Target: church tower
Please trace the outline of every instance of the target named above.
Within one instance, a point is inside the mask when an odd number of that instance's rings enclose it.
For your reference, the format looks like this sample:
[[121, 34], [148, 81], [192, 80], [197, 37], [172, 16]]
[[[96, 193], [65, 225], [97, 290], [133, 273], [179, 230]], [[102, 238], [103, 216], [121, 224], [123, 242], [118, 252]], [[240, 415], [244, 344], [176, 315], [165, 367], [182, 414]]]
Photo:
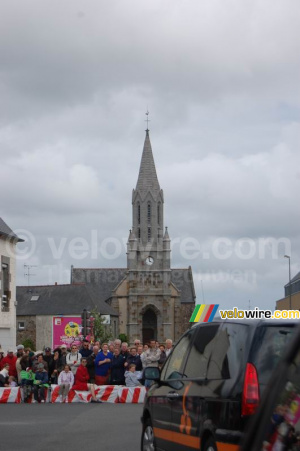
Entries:
[[167, 337], [173, 336], [174, 331], [170, 331], [172, 306], [170, 254], [170, 242], [167, 227], [164, 232], [164, 200], [163, 191], [160, 187], [157, 175], [150, 140], [149, 131], [147, 128], [137, 183], [132, 195], [132, 225], [127, 246], [127, 262], [129, 289], [128, 294], [128, 312], [129, 316], [128, 329], [129, 336], [143, 337], [144, 343], [152, 338], [162, 341]]
[[[136, 186], [132, 193], [132, 225], [127, 244], [127, 268], [71, 268], [71, 284], [85, 284], [94, 295], [110, 307], [117, 317], [110, 326], [112, 335], [116, 338], [119, 334], [126, 335], [128, 341], [131, 345], [136, 338], [147, 344], [152, 338], [162, 343], [169, 338], [176, 341], [190, 325], [189, 320], [194, 309], [196, 298], [191, 267], [171, 269], [171, 243], [167, 228], [164, 228], [164, 195], [158, 180], [151, 145], [148, 127], [147, 128], [138, 177]], [[100, 311], [105, 311], [102, 304]]]

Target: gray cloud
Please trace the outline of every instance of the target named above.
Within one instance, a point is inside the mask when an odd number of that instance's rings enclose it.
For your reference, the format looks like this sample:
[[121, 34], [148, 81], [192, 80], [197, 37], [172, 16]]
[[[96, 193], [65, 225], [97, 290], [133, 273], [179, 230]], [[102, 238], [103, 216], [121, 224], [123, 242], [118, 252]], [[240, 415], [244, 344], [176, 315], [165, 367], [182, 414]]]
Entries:
[[[272, 257], [270, 247], [262, 259], [257, 252], [249, 259], [239, 259], [235, 247], [241, 238], [247, 237], [255, 247], [265, 237], [288, 239], [291, 245], [293, 275], [299, 270], [300, 246], [299, 223], [300, 215], [297, 203], [300, 182], [299, 139], [299, 48], [298, 29], [300, 8], [298, 0], [243, 1], [231, 0], [211, 2], [190, 1], [184, 4], [178, 0], [144, 2], [131, 0], [123, 1], [34, 1], [3, 1], [0, 10], [0, 99], [0, 188], [2, 193], [1, 216], [12, 228], [28, 230], [35, 241], [35, 251], [25, 262], [37, 266], [32, 283], [68, 282], [70, 266], [126, 266], [126, 256], [124, 247], [131, 224], [131, 192], [136, 183], [144, 137], [146, 107], [150, 109], [151, 140], [160, 183], [165, 193], [165, 217], [173, 242], [191, 238], [200, 245], [200, 251], [196, 258], [186, 258], [179, 244], [174, 244], [172, 256], [174, 267], [192, 265], [198, 299], [202, 301], [202, 287], [207, 301], [246, 307], [250, 298], [252, 304], [274, 306], [274, 301], [283, 295], [283, 286], [288, 279], [287, 261], [283, 259], [284, 248], [280, 245], [277, 258]], [[97, 258], [89, 251], [84, 259], [73, 258], [70, 252], [72, 241], [78, 237], [95, 247], [92, 237], [97, 232]], [[233, 251], [231, 257], [223, 260], [213, 255], [213, 245], [221, 237], [229, 238]], [[26, 283], [23, 274], [23, 261], [19, 261], [18, 284]], [[107, 249], [115, 258], [105, 257], [104, 244], [109, 242]], [[32, 245], [31, 238], [20, 248]]]

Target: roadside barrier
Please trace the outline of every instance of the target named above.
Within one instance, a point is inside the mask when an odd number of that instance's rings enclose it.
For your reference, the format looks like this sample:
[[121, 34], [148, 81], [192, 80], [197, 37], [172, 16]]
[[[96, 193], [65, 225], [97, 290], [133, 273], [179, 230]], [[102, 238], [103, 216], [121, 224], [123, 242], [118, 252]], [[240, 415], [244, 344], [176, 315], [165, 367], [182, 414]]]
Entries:
[[[96, 386], [95, 390], [96, 398], [104, 402], [115, 403], [143, 403], [147, 389], [144, 386], [140, 387], [129, 387], [114, 385], [106, 385], [104, 386]], [[21, 403], [21, 387], [0, 387], [0, 403]], [[75, 391], [71, 389], [68, 395], [67, 403], [89, 403], [92, 398], [90, 391]], [[45, 396], [46, 402], [55, 403], [59, 403], [59, 385], [51, 385], [51, 390], [45, 388]], [[33, 399], [33, 392], [30, 398], [29, 397], [28, 403], [32, 403]]]
[[0, 403], [20, 403], [21, 401], [21, 395], [20, 388], [18, 387], [1, 387], [0, 390]]
[[143, 386], [141, 387], [125, 387], [121, 386], [118, 391], [119, 403], [143, 403], [146, 393], [147, 389]]
[[[96, 398], [104, 402], [118, 403], [118, 394], [119, 386], [111, 385], [107, 385], [105, 386], [98, 386], [95, 390]], [[75, 391], [71, 389], [69, 392], [67, 399], [68, 403], [79, 402], [87, 403], [91, 401], [92, 397], [90, 391]], [[59, 403], [59, 385], [51, 385], [51, 403]]]

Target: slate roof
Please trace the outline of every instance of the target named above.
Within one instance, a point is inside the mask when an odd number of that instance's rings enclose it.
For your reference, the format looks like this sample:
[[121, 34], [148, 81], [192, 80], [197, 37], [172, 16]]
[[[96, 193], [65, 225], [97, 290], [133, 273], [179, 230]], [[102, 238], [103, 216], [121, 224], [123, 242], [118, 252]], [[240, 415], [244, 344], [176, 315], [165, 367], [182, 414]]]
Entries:
[[195, 302], [196, 297], [193, 280], [192, 271], [191, 267], [181, 269], [171, 269], [171, 280], [172, 282], [180, 292], [180, 299], [181, 303], [188, 303]]
[[[291, 280], [291, 284], [297, 282], [299, 279], [300, 281], [300, 272], [298, 272]], [[290, 283], [289, 282], [284, 286], [285, 288], [289, 286]]]
[[24, 240], [18, 237], [3, 220], [4, 219], [0, 218], [0, 238], [1, 236], [1, 235], [5, 237], [15, 238], [18, 242], [23, 242]]
[[150, 190], [151, 192], [156, 194], [160, 191], [160, 187], [156, 171], [149, 135], [149, 131], [147, 129], [144, 145], [141, 162], [140, 166], [138, 179], [136, 187], [136, 191], [139, 191], [142, 196]]
[[105, 301], [112, 297], [112, 292], [118, 285], [126, 276], [127, 272], [127, 268], [75, 268], [71, 267], [71, 283], [81, 283], [89, 285], [90, 284], [97, 286], [97, 293], [101, 301]]
[[[81, 283], [95, 285], [97, 286], [97, 292], [99, 295], [101, 300], [106, 301], [112, 296], [112, 292], [127, 275], [127, 268], [75, 268], [71, 267], [71, 283]], [[194, 302], [196, 299], [191, 267], [183, 269], [171, 269], [171, 280], [172, 282], [180, 292], [180, 297], [181, 303], [187, 303]]]
[[[17, 311], [17, 315], [27, 315], [31, 316], [42, 315], [67, 315], [80, 314], [84, 309], [91, 310], [95, 308], [102, 314], [118, 316], [118, 313], [110, 306], [100, 299], [93, 287], [85, 285], [74, 285], [57, 285], [35, 286], [20, 286], [16, 288]], [[31, 300], [34, 296], [39, 298], [35, 301]]]

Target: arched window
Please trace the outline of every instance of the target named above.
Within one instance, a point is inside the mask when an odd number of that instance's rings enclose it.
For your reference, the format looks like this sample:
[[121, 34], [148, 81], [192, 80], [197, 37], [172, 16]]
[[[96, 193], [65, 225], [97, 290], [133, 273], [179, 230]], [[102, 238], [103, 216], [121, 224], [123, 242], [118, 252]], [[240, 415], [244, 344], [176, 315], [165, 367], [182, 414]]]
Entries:
[[141, 236], [141, 231], [139, 227], [138, 232], [138, 237], [140, 240]]
[[161, 205], [159, 201], [157, 208], [157, 219], [159, 226], [161, 221], [160, 215], [161, 213]]
[[152, 228], [148, 227], [148, 242], [152, 241], [151, 240], [151, 229]]
[[147, 207], [147, 214], [148, 222], [150, 225], [151, 221], [151, 204], [152, 203], [148, 202]]
[[138, 224], [140, 224], [141, 220], [141, 212], [140, 203], [138, 203], [137, 208], [137, 214]]

